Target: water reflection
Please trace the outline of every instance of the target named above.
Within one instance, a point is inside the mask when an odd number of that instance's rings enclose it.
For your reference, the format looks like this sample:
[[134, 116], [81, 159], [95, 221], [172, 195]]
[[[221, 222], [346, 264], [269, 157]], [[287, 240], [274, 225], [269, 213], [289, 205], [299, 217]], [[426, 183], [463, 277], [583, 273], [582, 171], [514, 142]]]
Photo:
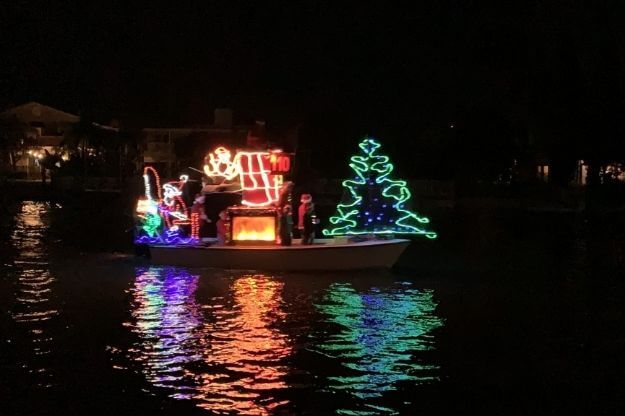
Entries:
[[319, 335], [320, 340], [313, 350], [340, 363], [342, 369], [339, 374], [329, 375], [324, 390], [334, 393], [343, 392], [360, 400], [360, 410], [340, 409], [339, 414], [364, 414], [397, 413], [392, 409], [374, 405], [375, 399], [380, 398], [386, 392], [395, 390], [400, 381], [409, 381], [413, 384], [428, 382], [436, 378], [436, 366], [425, 362], [419, 358], [418, 352], [433, 349], [435, 345], [431, 332], [443, 324], [441, 319], [434, 315], [436, 304], [433, 299], [432, 292], [414, 289], [407, 283], [399, 284], [389, 289], [371, 289], [364, 293], [358, 293], [351, 284], [335, 283], [330, 286], [322, 301], [315, 305], [333, 329]]
[[134, 359], [143, 363], [143, 372], [149, 382], [158, 387], [171, 387], [177, 391], [176, 396], [185, 397], [184, 391], [192, 389], [192, 380], [185, 376], [184, 364], [200, 360], [198, 344], [200, 334], [201, 313], [194, 296], [197, 285], [198, 275], [192, 275], [183, 269], [165, 268], [138, 269], [133, 291], [134, 297], [132, 315], [135, 323], [128, 324], [141, 340], [137, 348], [129, 351]]
[[288, 401], [276, 399], [276, 392], [287, 387], [284, 378], [288, 370], [283, 361], [291, 352], [288, 338], [273, 324], [284, 317], [281, 307], [281, 294], [283, 283], [273, 278], [260, 275], [248, 275], [235, 278], [215, 278], [211, 291], [217, 292], [200, 304], [197, 300], [198, 277], [181, 268], [153, 268], [139, 269], [132, 290], [132, 321], [127, 324], [139, 337], [139, 342], [128, 352], [132, 360], [141, 364], [141, 370], [152, 385], [168, 388], [173, 398], [194, 400], [198, 406], [214, 413], [267, 414]]
[[235, 411], [240, 414], [263, 414], [288, 402], [274, 399], [272, 392], [287, 387], [284, 378], [287, 373], [287, 367], [281, 364], [282, 360], [292, 352], [287, 337], [272, 324], [285, 317], [280, 308], [283, 283], [274, 279], [260, 275], [239, 277], [231, 285], [232, 306], [213, 304], [211, 310], [214, 323], [207, 324], [206, 331], [210, 336], [210, 343], [205, 350], [205, 361], [209, 366], [210, 370], [199, 377], [201, 381], [201, 406], [212, 411], [223, 412]]
[[53, 208], [50, 204], [27, 201], [22, 204], [21, 210], [15, 219], [15, 227], [10, 237], [11, 242], [16, 252], [12, 268], [9, 275], [15, 278], [15, 300], [10, 314], [16, 326], [17, 334], [24, 331], [24, 336], [14, 337], [21, 344], [16, 346], [17, 360], [22, 361], [21, 366], [32, 375], [30, 382], [40, 387], [50, 387], [53, 383], [53, 374], [50, 369], [50, 355], [53, 351], [53, 339], [50, 329], [60, 312], [54, 304], [54, 290], [56, 279], [51, 273], [48, 262], [49, 258], [47, 238], [48, 225], [48, 215]]
[[[402, 381], [411, 386], [436, 380], [439, 369], [425, 353], [436, 348], [432, 331], [442, 325], [442, 320], [435, 315], [436, 304], [431, 291], [414, 289], [410, 283], [390, 283], [381, 288], [358, 290], [350, 283], [331, 283], [325, 286], [296, 279], [287, 292], [284, 280], [262, 275], [222, 276], [207, 271], [201, 278], [183, 268], [153, 267], [138, 270], [132, 289], [132, 320], [127, 324], [138, 337], [128, 355], [152, 386], [162, 388], [173, 398], [191, 400], [200, 408], [219, 414], [267, 414], [285, 412], [312, 404], [292, 402], [297, 396], [287, 377], [294, 381], [299, 373], [298, 391], [328, 401], [325, 391], [333, 394], [330, 405], [342, 414], [365, 414], [396, 413], [395, 404], [387, 405], [388, 393], [398, 389]], [[308, 363], [297, 364], [298, 351], [313, 351], [315, 366], [306, 377], [300, 378]], [[323, 380], [321, 391], [314, 390], [315, 380]], [[300, 300], [284, 306], [284, 297]], [[302, 322], [299, 316], [307, 313], [310, 318]], [[310, 314], [311, 305], [317, 311]]]

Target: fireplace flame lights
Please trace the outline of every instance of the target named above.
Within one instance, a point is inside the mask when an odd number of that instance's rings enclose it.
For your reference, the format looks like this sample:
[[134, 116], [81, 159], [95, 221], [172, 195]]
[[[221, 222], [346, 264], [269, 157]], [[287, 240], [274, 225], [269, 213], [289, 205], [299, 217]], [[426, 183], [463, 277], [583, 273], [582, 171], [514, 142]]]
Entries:
[[232, 216], [232, 239], [235, 243], [245, 241], [254, 241], [273, 242], [276, 238], [276, 220], [275, 216]]

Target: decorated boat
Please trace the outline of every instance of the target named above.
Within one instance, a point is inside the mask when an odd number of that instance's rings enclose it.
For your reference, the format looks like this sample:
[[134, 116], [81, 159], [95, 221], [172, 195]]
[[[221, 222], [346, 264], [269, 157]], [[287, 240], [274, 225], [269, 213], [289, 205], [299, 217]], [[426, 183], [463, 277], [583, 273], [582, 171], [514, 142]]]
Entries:
[[[390, 178], [394, 169], [389, 157], [378, 153], [381, 144], [376, 140], [365, 136], [359, 145], [359, 153], [351, 158], [349, 165], [355, 176], [343, 181], [344, 195], [322, 233], [324, 238], [313, 238], [316, 220], [310, 194], [302, 195], [297, 221], [303, 239], [292, 239], [293, 210], [292, 203], [293, 183], [285, 180], [289, 175], [292, 155], [281, 151], [231, 151], [221, 146], [206, 156], [203, 172], [205, 181], [209, 182], [192, 201], [185, 200], [185, 188], [189, 178], [183, 174], [179, 179], [163, 184], [154, 167], [144, 167], [145, 195], [137, 203], [137, 230], [135, 243], [149, 246], [151, 261], [155, 264], [232, 269], [277, 271], [342, 270], [392, 267], [411, 241], [404, 236], [420, 235], [430, 239], [436, 238], [436, 233], [425, 228], [430, 219], [418, 215], [406, 206], [412, 196], [405, 181]], [[219, 208], [219, 219], [207, 217], [206, 204], [211, 204], [205, 196], [218, 192], [240, 193], [240, 203]], [[216, 220], [216, 236], [207, 238], [202, 235], [202, 227]]]

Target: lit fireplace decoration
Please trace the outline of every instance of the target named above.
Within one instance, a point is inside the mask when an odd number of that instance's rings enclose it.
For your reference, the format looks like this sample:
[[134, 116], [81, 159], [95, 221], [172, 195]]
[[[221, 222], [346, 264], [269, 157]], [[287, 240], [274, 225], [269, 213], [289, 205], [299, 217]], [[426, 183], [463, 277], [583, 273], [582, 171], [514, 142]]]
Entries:
[[230, 228], [231, 232], [229, 244], [245, 244], [254, 243], [252, 244], [275, 243], [277, 232], [276, 228], [277, 222], [276, 209], [272, 207], [256, 207], [234, 206], [227, 209], [230, 222]]
[[[242, 151], [232, 152], [224, 147], [219, 147], [205, 157], [204, 173], [216, 183], [240, 190], [242, 197], [240, 206], [232, 206], [227, 209], [229, 220], [229, 235], [226, 240], [229, 244], [272, 243], [276, 242], [277, 211], [273, 205], [278, 199], [284, 176], [291, 170], [291, 155], [280, 150], [262, 151]], [[153, 167], [145, 167], [144, 174], [145, 196], [137, 202], [136, 213], [140, 223], [140, 231], [136, 239], [137, 243], [178, 244], [196, 244], [200, 242], [198, 232], [199, 228], [197, 216], [192, 215], [182, 197], [184, 187], [188, 179], [186, 175], [181, 176], [179, 180], [162, 184], [159, 175]]]

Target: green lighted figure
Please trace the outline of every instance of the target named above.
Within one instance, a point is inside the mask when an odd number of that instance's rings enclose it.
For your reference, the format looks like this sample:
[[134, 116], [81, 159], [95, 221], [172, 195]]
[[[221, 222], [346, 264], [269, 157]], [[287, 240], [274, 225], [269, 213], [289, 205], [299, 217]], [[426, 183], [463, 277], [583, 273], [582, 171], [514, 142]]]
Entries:
[[161, 218], [158, 214], [148, 213], [146, 216], [142, 226], [142, 228], [146, 233], [150, 237], [154, 237], [158, 235], [158, 230], [161, 226], [162, 222]]
[[359, 145], [361, 152], [357, 155], [351, 157], [349, 165], [355, 173], [354, 179], [348, 179], [341, 182], [347, 191], [344, 195], [343, 201], [337, 205], [337, 210], [335, 215], [329, 218], [331, 226], [322, 233], [327, 236], [375, 234], [379, 235], [410, 234], [423, 235], [428, 238], [433, 239], [438, 236], [435, 232], [427, 230], [422, 226], [430, 222], [428, 218], [419, 216], [406, 208], [405, 203], [412, 197], [405, 180], [391, 180], [390, 176], [394, 168], [388, 156], [378, 154], [378, 150], [381, 146], [374, 138], [365, 137]]

